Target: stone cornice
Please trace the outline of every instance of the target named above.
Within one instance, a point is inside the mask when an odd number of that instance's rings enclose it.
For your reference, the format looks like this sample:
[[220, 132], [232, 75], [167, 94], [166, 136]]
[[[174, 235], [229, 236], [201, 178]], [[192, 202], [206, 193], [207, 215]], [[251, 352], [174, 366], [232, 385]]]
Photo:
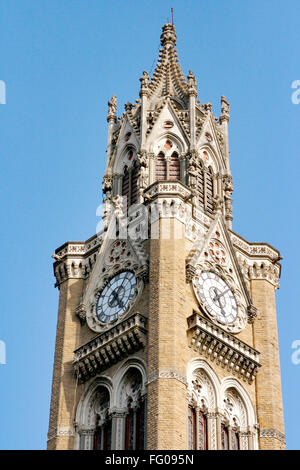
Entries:
[[253, 381], [260, 367], [259, 360], [259, 352], [234, 336], [216, 325], [212, 322], [198, 313], [195, 313], [188, 318], [188, 330], [189, 344], [194, 350], [227, 368], [244, 380], [250, 383]]
[[115, 364], [129, 355], [145, 347], [147, 330], [147, 318], [138, 313], [135, 313], [121, 322], [114, 326], [109, 330], [97, 336], [79, 348], [74, 353], [74, 358], [73, 365], [78, 374], [79, 381], [83, 382]]
[[86, 241], [76, 242], [67, 242], [57, 249], [51, 257], [56, 260], [53, 267], [56, 280], [55, 286], [59, 286], [60, 284], [68, 279], [85, 279], [92, 269], [96, 260], [99, 249], [102, 243], [102, 233], [100, 233], [95, 235]]
[[153, 199], [157, 196], [178, 196], [185, 200], [191, 195], [191, 189], [186, 186], [182, 183], [178, 181], [169, 181], [159, 181], [154, 183], [147, 188], [144, 192], [145, 195]]
[[237, 258], [243, 274], [248, 280], [256, 280], [261, 279], [269, 281], [275, 288], [279, 287], [278, 281], [281, 273], [281, 266], [279, 262], [282, 258], [278, 250], [277, 250], [267, 243], [261, 243], [249, 242], [233, 232], [231, 232], [231, 239], [234, 247], [237, 251]]
[[265, 242], [250, 242], [245, 239], [239, 235], [231, 231], [231, 238], [232, 242], [235, 247], [243, 252], [248, 256], [262, 258], [260, 257], [268, 258], [272, 261], [276, 260], [277, 262], [279, 255], [280, 257], [280, 252], [267, 243]]

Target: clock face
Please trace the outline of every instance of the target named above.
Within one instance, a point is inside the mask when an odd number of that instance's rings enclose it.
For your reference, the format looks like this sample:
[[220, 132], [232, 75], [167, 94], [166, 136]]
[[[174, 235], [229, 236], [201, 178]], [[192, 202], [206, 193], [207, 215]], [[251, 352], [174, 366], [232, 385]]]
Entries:
[[107, 323], [115, 320], [126, 311], [128, 306], [136, 294], [137, 281], [135, 275], [129, 271], [126, 271], [119, 273], [110, 280], [101, 292], [96, 305], [96, 311], [98, 319], [103, 323]]
[[212, 272], [208, 271], [200, 274], [198, 281], [198, 287], [200, 296], [204, 303], [208, 311], [212, 317], [217, 319], [220, 323], [229, 325], [237, 319], [238, 313], [238, 308], [235, 296], [231, 289], [222, 278]]

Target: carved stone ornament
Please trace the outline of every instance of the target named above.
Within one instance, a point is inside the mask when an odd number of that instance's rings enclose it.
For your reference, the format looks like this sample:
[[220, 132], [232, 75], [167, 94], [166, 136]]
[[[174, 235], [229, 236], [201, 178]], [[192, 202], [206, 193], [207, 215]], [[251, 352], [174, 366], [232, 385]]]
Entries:
[[253, 323], [258, 314], [257, 309], [253, 304], [252, 304], [247, 307], [248, 321], [249, 324]]
[[108, 113], [107, 118], [108, 120], [112, 119], [116, 119], [117, 103], [117, 99], [116, 95], [113, 95], [110, 101], [108, 101]]
[[270, 428], [268, 429], [261, 429], [259, 433], [260, 438], [263, 438], [276, 439], [285, 444], [285, 434], [275, 429]]
[[103, 178], [102, 189], [104, 194], [106, 194], [112, 191], [113, 178], [112, 175], [105, 175]]
[[224, 202], [219, 195], [216, 195], [213, 199], [213, 209], [214, 213], [221, 213], [223, 208]]
[[79, 304], [81, 305], [78, 305], [75, 311], [75, 313], [79, 319], [81, 324], [83, 325], [86, 321], [86, 306], [83, 304]]

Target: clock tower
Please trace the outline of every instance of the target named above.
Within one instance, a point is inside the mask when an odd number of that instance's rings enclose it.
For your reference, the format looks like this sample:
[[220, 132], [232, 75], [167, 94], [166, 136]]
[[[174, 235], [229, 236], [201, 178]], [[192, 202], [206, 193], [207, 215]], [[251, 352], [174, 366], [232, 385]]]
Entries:
[[126, 103], [124, 113], [117, 119], [117, 99], [115, 94], [108, 104], [108, 130], [107, 163], [103, 181], [104, 205], [102, 229], [86, 241], [65, 243], [55, 251], [54, 274], [60, 292], [48, 441], [48, 449], [140, 450], [205, 449], [283, 449], [285, 445], [275, 299], [281, 269], [279, 252], [267, 243], [250, 242], [232, 230], [232, 199], [233, 185], [229, 159], [228, 134], [230, 107], [226, 98], [221, 96], [221, 114], [217, 118], [212, 111], [212, 105], [198, 100], [196, 79], [191, 69], [185, 79], [177, 56], [174, 24], [165, 24], [162, 29], [159, 59], [152, 78], [145, 71], [140, 79], [140, 94], [135, 103]]

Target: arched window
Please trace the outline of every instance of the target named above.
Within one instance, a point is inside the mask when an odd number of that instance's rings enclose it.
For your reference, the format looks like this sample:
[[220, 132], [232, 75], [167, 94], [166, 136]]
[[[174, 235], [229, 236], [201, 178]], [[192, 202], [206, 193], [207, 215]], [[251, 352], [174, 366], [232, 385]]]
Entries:
[[144, 450], [146, 447], [145, 437], [146, 423], [146, 397], [144, 396], [139, 399], [139, 405], [137, 409], [136, 418], [136, 431], [137, 435], [136, 440], [136, 450]]
[[164, 154], [161, 151], [156, 158], [156, 166], [155, 168], [156, 178], [155, 178], [157, 181], [162, 180], [166, 180], [167, 178], [167, 165]]
[[111, 448], [111, 417], [107, 416], [105, 420], [101, 425], [97, 426], [96, 430], [94, 434], [94, 443], [93, 450], [110, 450]]
[[240, 448], [240, 443], [239, 434], [237, 430], [233, 429], [231, 431], [231, 450], [239, 450]]
[[180, 180], [180, 162], [178, 156], [179, 155], [175, 152], [172, 153], [169, 164], [168, 179], [171, 180]]
[[107, 389], [102, 386], [97, 393], [94, 402], [94, 408], [96, 415], [96, 424], [94, 433], [93, 448], [95, 450], [111, 450], [111, 428], [112, 426], [111, 417], [109, 413], [109, 406], [110, 402], [109, 393]]
[[205, 414], [201, 411], [199, 411], [198, 422], [198, 439], [199, 445], [198, 443], [199, 450], [207, 450], [208, 439], [207, 438], [207, 418]]
[[188, 411], [188, 422], [189, 442], [189, 449], [192, 450], [196, 450], [196, 412], [195, 408], [190, 405], [189, 404]]
[[177, 152], [173, 152], [171, 156], [166, 158], [163, 152], [161, 152], [156, 156], [155, 177], [156, 181], [165, 180], [180, 180], [180, 163], [179, 158]]
[[125, 166], [122, 179], [122, 196], [127, 198], [127, 207], [138, 202], [138, 174], [139, 174], [137, 162], [135, 160], [131, 167]]
[[124, 450], [141, 450], [145, 449], [146, 414], [146, 399], [145, 395], [142, 395], [142, 376], [139, 370], [135, 368], [132, 368], [127, 371], [122, 381], [121, 389], [120, 402], [119, 401], [120, 409], [124, 409], [124, 417], [125, 421], [124, 426], [125, 431], [124, 440]]
[[128, 412], [126, 416], [125, 429], [125, 450], [134, 450], [135, 448], [135, 414], [133, 409], [131, 403], [129, 403], [128, 408]]
[[128, 408], [128, 412], [126, 416], [125, 427], [125, 450], [141, 450], [145, 449], [145, 411], [145, 399], [140, 398], [136, 407], [133, 408], [131, 400], [129, 403]]
[[229, 450], [229, 433], [228, 426], [223, 423], [221, 425], [221, 440], [222, 450]]
[[188, 410], [189, 449], [192, 450], [208, 450], [208, 440], [207, 423], [207, 419], [206, 415], [203, 411], [196, 407], [189, 405]]

